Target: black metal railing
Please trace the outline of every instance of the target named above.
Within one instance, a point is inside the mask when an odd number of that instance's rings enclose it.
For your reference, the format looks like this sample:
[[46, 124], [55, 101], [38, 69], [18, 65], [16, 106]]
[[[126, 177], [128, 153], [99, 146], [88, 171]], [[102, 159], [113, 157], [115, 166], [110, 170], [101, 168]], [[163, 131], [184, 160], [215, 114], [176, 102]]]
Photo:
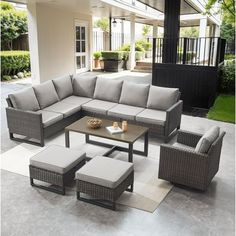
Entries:
[[201, 66], [218, 66], [218, 64], [224, 60], [223, 53], [225, 45], [225, 40], [218, 37], [211, 37], [191, 38], [187, 38], [181, 37], [176, 39], [153, 38], [153, 63], [163, 63], [163, 47], [171, 40], [177, 40], [176, 51], [173, 55], [174, 59], [174, 63], [179, 64], [185, 64]]

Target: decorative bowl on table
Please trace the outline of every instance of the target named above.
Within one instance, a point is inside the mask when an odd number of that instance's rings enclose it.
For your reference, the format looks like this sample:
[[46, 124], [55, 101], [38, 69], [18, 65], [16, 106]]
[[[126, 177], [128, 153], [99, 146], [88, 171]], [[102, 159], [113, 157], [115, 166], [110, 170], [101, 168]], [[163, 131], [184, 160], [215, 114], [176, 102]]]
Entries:
[[101, 127], [102, 123], [102, 120], [100, 119], [94, 118], [92, 118], [88, 120], [87, 123], [89, 127], [93, 129], [97, 129]]

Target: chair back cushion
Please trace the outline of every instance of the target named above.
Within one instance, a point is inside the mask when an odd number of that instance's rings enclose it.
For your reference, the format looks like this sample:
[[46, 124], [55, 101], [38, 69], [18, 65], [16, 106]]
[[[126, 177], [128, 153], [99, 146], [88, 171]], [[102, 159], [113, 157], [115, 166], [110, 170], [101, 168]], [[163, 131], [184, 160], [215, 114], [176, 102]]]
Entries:
[[61, 77], [54, 79], [53, 78], [53, 83], [54, 85], [59, 98], [61, 100], [67, 97], [72, 95], [73, 94], [73, 90], [72, 83], [70, 75], [65, 76]]
[[149, 92], [147, 106], [149, 109], [166, 110], [176, 103], [178, 101], [179, 97], [179, 89], [175, 88], [170, 88], [154, 86], [151, 86]]
[[150, 85], [146, 84], [139, 84], [128, 82], [124, 82], [122, 88], [121, 94], [119, 102], [120, 103], [128, 105], [142, 107], [146, 107], [147, 103], [148, 94]]
[[17, 92], [13, 94], [9, 94], [8, 96], [11, 101], [12, 104], [14, 108], [21, 109], [21, 110], [36, 111], [40, 109], [40, 108], [39, 104], [34, 92], [33, 88], [28, 88], [21, 91]]
[[39, 104], [41, 108], [42, 109], [55, 103], [59, 101], [59, 99], [56, 91], [52, 81], [51, 80], [46, 82], [45, 82], [39, 85], [33, 86], [35, 94], [38, 100]]
[[112, 102], [118, 103], [120, 98], [121, 90], [123, 82], [122, 80], [116, 80], [104, 78], [98, 78], [97, 81], [94, 94], [94, 98], [97, 99], [104, 100]]
[[73, 87], [74, 95], [76, 95], [82, 97], [87, 97], [92, 98], [94, 94], [95, 84], [96, 84], [97, 76], [92, 76], [82, 77], [79, 75], [75, 75], [73, 79]]
[[214, 141], [219, 137], [220, 129], [220, 128], [216, 126], [211, 128], [201, 137], [201, 138], [197, 144], [195, 150], [197, 152], [203, 153], [207, 153], [209, 150]]

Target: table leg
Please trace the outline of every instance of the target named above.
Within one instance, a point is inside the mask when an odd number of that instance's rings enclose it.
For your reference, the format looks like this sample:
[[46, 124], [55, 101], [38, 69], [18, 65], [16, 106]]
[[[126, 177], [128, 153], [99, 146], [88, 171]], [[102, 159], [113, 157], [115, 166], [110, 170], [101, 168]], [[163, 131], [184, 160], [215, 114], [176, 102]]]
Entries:
[[133, 162], [133, 145], [131, 142], [129, 145], [128, 155], [129, 157], [128, 156], [129, 162]]
[[69, 133], [68, 129], [66, 132], [65, 130], [65, 145], [68, 149], [70, 146]]
[[144, 155], [147, 156], [148, 156], [148, 140], [149, 136], [147, 131], [145, 134], [144, 141]]
[[85, 134], [85, 139], [86, 143], [89, 143], [89, 134]]

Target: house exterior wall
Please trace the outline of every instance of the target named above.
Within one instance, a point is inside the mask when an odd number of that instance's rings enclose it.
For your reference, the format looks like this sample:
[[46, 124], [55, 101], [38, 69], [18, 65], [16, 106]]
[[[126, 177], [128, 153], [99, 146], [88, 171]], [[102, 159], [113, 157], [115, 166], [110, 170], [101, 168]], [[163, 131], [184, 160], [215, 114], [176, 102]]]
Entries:
[[31, 58], [32, 80], [35, 85], [59, 76], [75, 73], [75, 20], [87, 21], [89, 26], [88, 31], [89, 64], [91, 65], [92, 39], [92, 17], [89, 15], [82, 14], [64, 9], [58, 8], [45, 3], [38, 3], [34, 4], [28, 4], [29, 18], [29, 39]]

